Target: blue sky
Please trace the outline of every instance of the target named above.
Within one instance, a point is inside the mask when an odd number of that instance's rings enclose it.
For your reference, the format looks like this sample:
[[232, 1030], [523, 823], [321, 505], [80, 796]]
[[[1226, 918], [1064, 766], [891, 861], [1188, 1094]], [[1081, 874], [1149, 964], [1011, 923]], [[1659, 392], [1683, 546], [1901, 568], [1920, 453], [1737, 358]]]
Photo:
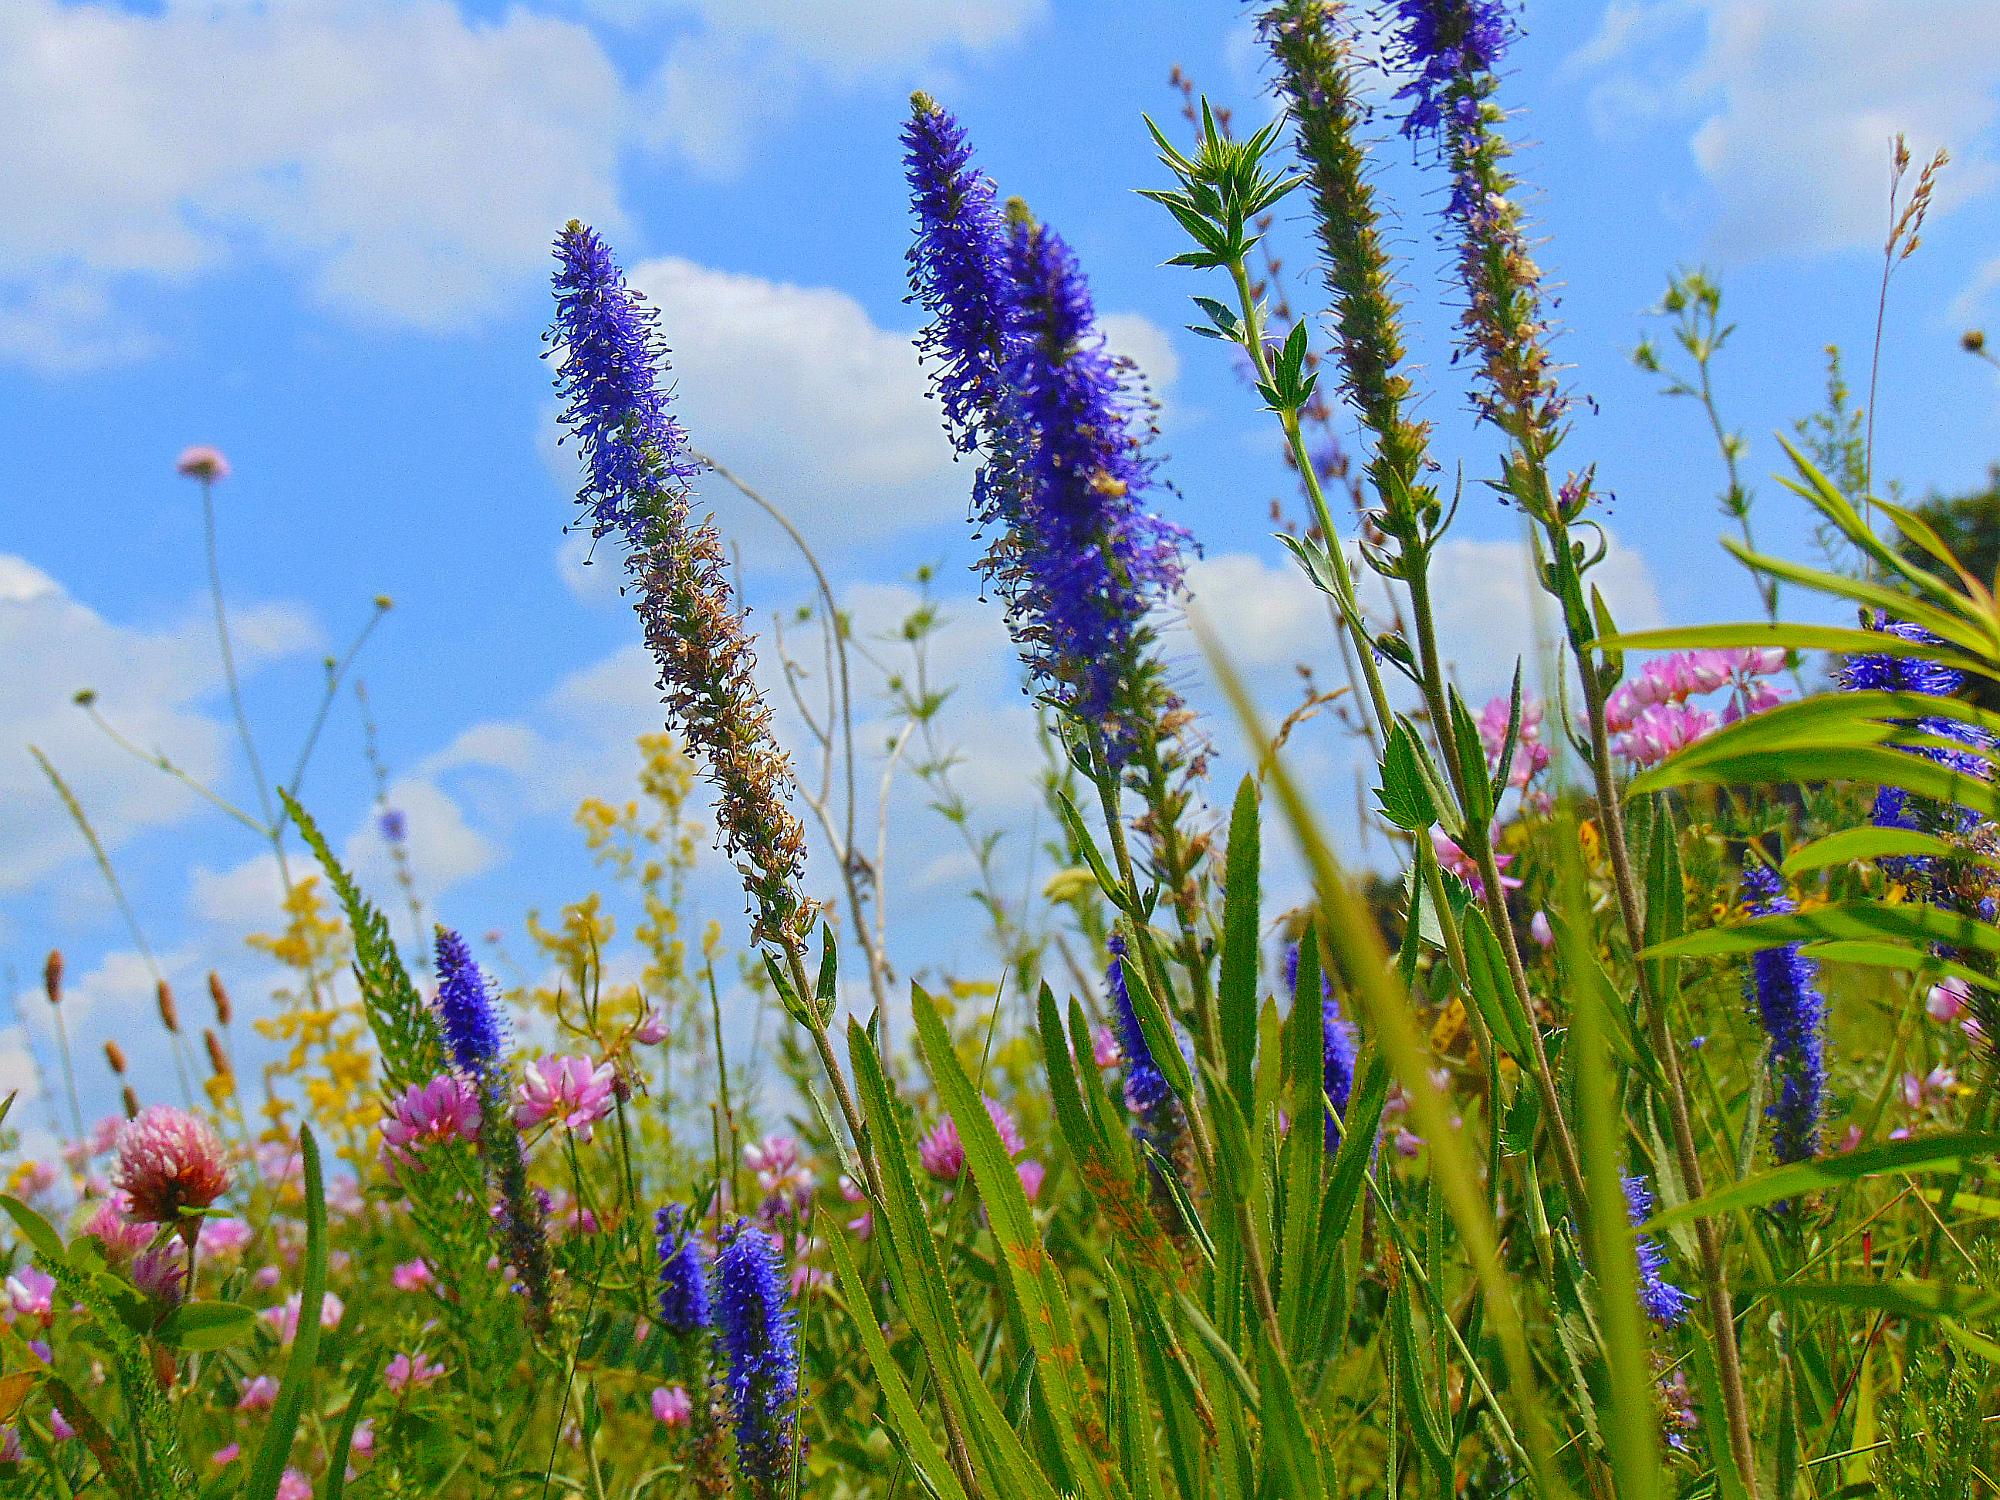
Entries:
[[[235, 796], [249, 796], [205, 614], [198, 491], [171, 471], [183, 445], [216, 443], [236, 470], [218, 490], [227, 596], [241, 630], [248, 699], [272, 760], [290, 763], [322, 671], [383, 593], [397, 603], [361, 661], [427, 901], [454, 925], [517, 934], [524, 909], [551, 911], [596, 883], [568, 817], [580, 795], [630, 787], [633, 737], [659, 720], [612, 568], [579, 568], [543, 345], [548, 241], [571, 215], [598, 224], [660, 307], [694, 439], [790, 509], [867, 631], [895, 620], [915, 566], [936, 563], [955, 623], [938, 645], [969, 789], [1025, 850], [1035, 814], [1020, 777], [1027, 718], [996, 618], [974, 596], [963, 516], [969, 471], [951, 463], [908, 349], [903, 257], [909, 234], [895, 137], [911, 87], [929, 88], [964, 117], [986, 168], [1076, 244], [1116, 345], [1141, 361], [1162, 399], [1169, 510], [1207, 549], [1194, 585], [1273, 707], [1290, 706], [1295, 660], [1335, 674], [1323, 620], [1268, 538], [1267, 503], [1286, 489], [1271, 431], [1214, 347], [1179, 331], [1201, 278], [1161, 263], [1180, 249], [1166, 215], [1131, 190], [1161, 183], [1139, 115], [1177, 123], [1172, 64], [1250, 120], [1268, 110], [1247, 9], [1229, 0], [588, 0], [511, 6], [404, 0], [175, 0], [126, 6], [22, 0], [0, 9], [0, 126], [16, 162], [0, 215], [0, 399], [7, 411], [0, 528], [0, 976], [28, 991], [49, 946], [69, 952], [85, 1090], [103, 1097], [102, 1037], [145, 1039], [151, 982], [79, 841], [24, 749], [39, 743], [78, 785], [176, 987], [193, 994], [211, 966], [251, 998], [270, 978], [240, 940], [271, 920], [272, 877], [252, 838], [95, 734], [68, 699], [89, 685], [114, 720]], [[1878, 470], [1918, 491], [1972, 486], [2000, 455], [2000, 386], [1956, 339], [2000, 312], [2000, 12], [1984, 0], [1550, 0], [1528, 6], [1507, 85], [1576, 390], [1591, 397], [1566, 451], [1613, 491], [1608, 591], [1629, 623], [1743, 616], [1756, 607], [1748, 580], [1716, 546], [1718, 466], [1696, 409], [1662, 400], [1626, 357], [1672, 267], [1719, 269], [1738, 330], [1718, 382], [1760, 477], [1782, 457], [1771, 436], [1819, 403], [1824, 345], [1837, 342], [1864, 397], [1881, 262], [1889, 135], [1953, 151], [1921, 248], [1892, 285], [1877, 423]], [[1450, 649], [1469, 688], [1490, 689], [1530, 629], [1514, 516], [1479, 492], [1494, 446], [1466, 420], [1433, 238], [1438, 186], [1385, 119], [1377, 159], [1396, 222], [1427, 415], [1472, 489], [1441, 563]], [[962, 864], [906, 786], [892, 797], [892, 915], [904, 961], [978, 961]], [[318, 752], [307, 801], [386, 896], [357, 712], [343, 699]], [[722, 488], [704, 491], [741, 551], [754, 624], [807, 597], [808, 579], [772, 528]], [[27, 1048], [53, 1058], [39, 1005], [0, 1018], [0, 1074], [32, 1088]], [[1316, 727], [1296, 747], [1332, 804], [1352, 803], [1348, 748]], [[1755, 519], [1766, 546], [1805, 551], [1802, 507], [1763, 480]], [[705, 912], [735, 923], [741, 908], [718, 862], [698, 886]], [[1295, 221], [1278, 233], [1295, 268], [1309, 261]]]

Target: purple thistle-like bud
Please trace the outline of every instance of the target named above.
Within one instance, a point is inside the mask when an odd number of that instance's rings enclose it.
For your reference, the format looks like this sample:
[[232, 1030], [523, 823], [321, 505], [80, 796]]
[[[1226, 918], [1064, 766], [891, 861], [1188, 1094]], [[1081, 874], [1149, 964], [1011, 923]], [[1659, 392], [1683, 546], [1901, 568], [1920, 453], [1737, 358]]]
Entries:
[[566, 403], [559, 419], [580, 441], [587, 474], [578, 499], [589, 510], [594, 537], [620, 530], [635, 549], [649, 545], [654, 522], [680, 515], [685, 487], [699, 471], [682, 428], [667, 410], [668, 396], [659, 383], [668, 352], [656, 326], [657, 311], [630, 289], [604, 241], [590, 228], [573, 220], [556, 240], [556, 323], [549, 340], [565, 351], [556, 381]]
[[[1322, 970], [1321, 978], [1323, 1085], [1333, 1115], [1325, 1121], [1326, 1148], [1329, 1152], [1337, 1150], [1342, 1136], [1336, 1119], [1344, 1119], [1352, 1091], [1358, 1052], [1357, 1038], [1353, 1025], [1345, 1019], [1333, 991], [1330, 977]], [[1299, 960], [1299, 946], [1293, 943], [1287, 947], [1285, 965], [1287, 989], [1296, 1003]]]
[[659, 1296], [660, 1322], [671, 1332], [685, 1336], [708, 1329], [714, 1321], [707, 1252], [681, 1204], [661, 1208], [656, 1215], [660, 1287]]
[[769, 1500], [784, 1493], [791, 1470], [793, 1409], [797, 1394], [798, 1356], [793, 1319], [777, 1255], [767, 1234], [750, 1221], [740, 1220], [727, 1231], [716, 1263], [718, 1328], [728, 1363], [726, 1393], [735, 1421], [738, 1467], [757, 1500]]
[[435, 930], [436, 971], [440, 980], [435, 1005], [448, 1043], [458, 1067], [469, 1076], [483, 1076], [497, 1064], [504, 1041], [504, 1030], [482, 973], [460, 934], [439, 925]]
[[[1647, 1236], [1637, 1236], [1635, 1246], [1639, 1275], [1639, 1300], [1652, 1321], [1664, 1328], [1681, 1322], [1694, 1299], [1685, 1290], [1665, 1280], [1666, 1256], [1658, 1242]], [[1650, 1186], [1642, 1176], [1626, 1176], [1621, 1178], [1627, 1204], [1630, 1223], [1635, 1230], [1652, 1214], [1655, 1201]]]
[[[1826, 1001], [1817, 988], [1818, 962], [1802, 953], [1798, 942], [1759, 951], [1751, 956], [1746, 984], [1746, 999], [1754, 1004], [1768, 1039], [1767, 1061], [1772, 1095], [1765, 1112], [1772, 1123], [1773, 1154], [1780, 1163], [1801, 1162], [1817, 1154], [1825, 1099], [1826, 1073], [1824, 1060]], [[1796, 904], [1785, 894], [1781, 876], [1767, 866], [1753, 865], [1743, 870], [1742, 883], [1746, 910], [1754, 916], [1796, 911]]]

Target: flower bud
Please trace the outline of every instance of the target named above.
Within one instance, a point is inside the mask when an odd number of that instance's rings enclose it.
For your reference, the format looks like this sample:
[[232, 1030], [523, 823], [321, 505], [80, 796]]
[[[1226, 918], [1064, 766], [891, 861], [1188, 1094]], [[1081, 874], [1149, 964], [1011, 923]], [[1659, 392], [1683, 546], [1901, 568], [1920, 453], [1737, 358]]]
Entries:
[[126, 1072], [126, 1059], [122, 1049], [115, 1040], [107, 1039], [104, 1045], [106, 1059], [114, 1074], [121, 1076]]
[[203, 1039], [214, 1074], [219, 1077], [228, 1077], [232, 1071], [228, 1059], [213, 1029], [204, 1029]]
[[122, 1092], [123, 1110], [128, 1120], [136, 1119], [140, 1111], [137, 1097], [135, 1092], [131, 1086], [127, 1085]]
[[177, 1007], [170, 987], [167, 981], [163, 978], [157, 982], [157, 999], [160, 1016], [164, 1027], [169, 1033], [178, 1035], [179, 1031]]
[[232, 1018], [232, 1009], [229, 997], [217, 972], [211, 971], [208, 980], [208, 986], [214, 1005], [218, 1023], [225, 1027], [230, 1025]]
[[45, 964], [44, 975], [45, 989], [49, 1003], [54, 1007], [61, 1003], [64, 962], [63, 955], [59, 949], [53, 949], [49, 954]]

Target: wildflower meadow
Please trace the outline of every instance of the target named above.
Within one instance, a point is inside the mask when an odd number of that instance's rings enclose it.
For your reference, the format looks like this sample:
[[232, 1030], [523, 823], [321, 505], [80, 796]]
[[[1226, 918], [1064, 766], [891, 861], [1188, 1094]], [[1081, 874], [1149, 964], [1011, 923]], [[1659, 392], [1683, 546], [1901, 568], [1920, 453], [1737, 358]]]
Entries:
[[[1234, 498], [1184, 493], [1156, 439], [1157, 396], [1107, 341], [1084, 234], [1038, 216], [1035, 182], [996, 182], [942, 85], [912, 97], [900, 137], [916, 342], [977, 546], [982, 608], [1003, 626], [1036, 726], [1003, 753], [1034, 772], [1048, 868], [1024, 893], [998, 876], [991, 823], [953, 777], [950, 686], [926, 675], [922, 608], [902, 632], [914, 664], [887, 677], [894, 749], [976, 874], [977, 966], [900, 967], [881, 886], [910, 854], [869, 826], [878, 763], [857, 743], [849, 668], [867, 651], [826, 585], [795, 615], [752, 615], [728, 537], [692, 491], [717, 476], [672, 357], [677, 327], [630, 284], [614, 224], [550, 223], [548, 336], [518, 359], [550, 377], [580, 481], [572, 523], [620, 580], [659, 691], [635, 800], [584, 802], [583, 837], [644, 915], [622, 967], [598, 897], [532, 921], [534, 964], [510, 973], [479, 936], [422, 908], [401, 813], [382, 801], [389, 878], [368, 879], [322, 830], [305, 772], [267, 778], [243, 710], [219, 581], [215, 621], [256, 799], [205, 792], [274, 854], [287, 894], [258, 945], [285, 981], [273, 997], [157, 990], [157, 1019], [108, 1044], [102, 1110], [81, 1107], [59, 948], [40, 977], [61, 1141], [36, 1156], [13, 1113], [0, 1251], [0, 1495], [68, 1500], [875, 1496], [887, 1500], [1317, 1500], [1329, 1498], [2000, 1496], [2000, 708], [1999, 498], [1919, 502], [1874, 477], [1872, 440], [1842, 394], [1796, 432], [1772, 481], [1752, 472], [1709, 378], [1732, 331], [1709, 273], [1674, 271], [1637, 364], [1713, 422], [1686, 483], [1723, 500], [1714, 567], [1743, 570], [1763, 608], [1748, 620], [1626, 630], [1605, 590], [1608, 485], [1587, 446], [1523, 176], [1508, 55], [1537, 11], [1492, 0], [1267, 0], [1250, 31], [1272, 108], [1246, 124], [1194, 89], [1147, 120], [1156, 166], [1134, 189], [1173, 231], [1191, 331], [1285, 454], [1294, 494], [1279, 538], [1320, 609], [1304, 705], [1251, 691], [1232, 620], [1189, 601], [1204, 517]], [[1512, 688], [1467, 701], [1437, 595], [1440, 550], [1469, 506], [1506, 507], [1538, 590], [1539, 631], [1507, 642]], [[1882, 287], [1916, 249], [1944, 168], [1896, 144]], [[694, 912], [688, 882], [709, 861], [741, 877], [743, 940]], [[1754, 528], [1776, 493], [1813, 514], [1822, 556], [1764, 551]], [[1363, 803], [1301, 759], [1296, 735], [1328, 729], [1363, 765]], [[230, 457], [194, 446], [178, 467], [214, 538]], [[115, 865], [61, 763], [38, 764], [120, 904]], [[1468, 400], [1498, 464], [1448, 451], [1434, 413]], [[1419, 365], [1405, 351], [1412, 308], [1451, 324], [1456, 361]], [[316, 735], [388, 601], [328, 668]], [[775, 682], [797, 695], [816, 739], [780, 736]], [[1424, 190], [1396, 202], [1379, 165], [1415, 159]], [[1418, 232], [1444, 246], [1438, 285], [1406, 259]], [[1274, 262], [1274, 224], [1302, 233], [1309, 266]], [[757, 1066], [729, 1047], [757, 1012]]]

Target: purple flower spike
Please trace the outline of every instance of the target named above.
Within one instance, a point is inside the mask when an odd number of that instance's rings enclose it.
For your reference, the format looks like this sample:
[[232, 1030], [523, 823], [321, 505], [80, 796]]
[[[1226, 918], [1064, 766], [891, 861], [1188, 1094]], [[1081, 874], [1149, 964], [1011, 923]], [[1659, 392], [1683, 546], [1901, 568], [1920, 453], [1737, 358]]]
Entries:
[[[1783, 1164], [1816, 1156], [1825, 1101], [1826, 1074], [1824, 1052], [1827, 1001], [1817, 990], [1818, 962], [1802, 954], [1796, 942], [1752, 954], [1745, 997], [1754, 1004], [1769, 1041], [1767, 1057], [1773, 1096], [1765, 1112], [1772, 1122], [1772, 1153]], [[1753, 915], [1781, 914], [1797, 910], [1776, 872], [1760, 864], [1745, 869], [1742, 879], [1746, 910]]]

